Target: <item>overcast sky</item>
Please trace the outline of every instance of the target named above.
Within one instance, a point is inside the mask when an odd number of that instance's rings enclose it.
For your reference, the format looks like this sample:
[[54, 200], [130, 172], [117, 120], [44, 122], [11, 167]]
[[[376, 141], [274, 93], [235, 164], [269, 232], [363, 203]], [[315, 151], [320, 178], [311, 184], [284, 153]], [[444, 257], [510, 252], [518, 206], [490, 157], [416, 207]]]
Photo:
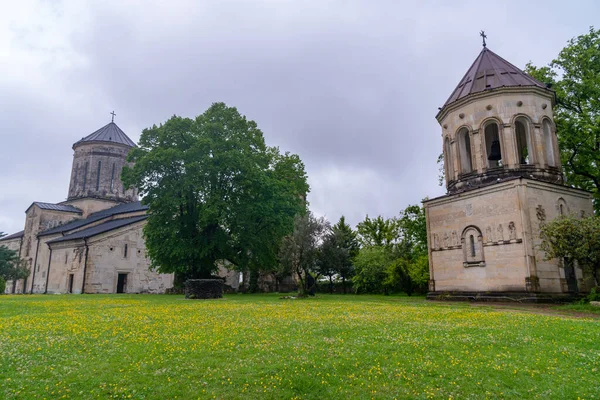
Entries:
[[111, 110], [117, 113], [115, 121], [136, 143], [143, 128], [165, 121], [174, 114], [194, 117], [219, 100], [236, 107], [263, 130], [267, 143], [298, 154], [305, 163], [309, 177], [311, 210], [335, 222], [343, 213], [354, 226], [367, 215], [392, 217], [408, 205], [445, 193], [438, 185], [436, 159], [441, 150], [441, 130], [434, 116], [481, 50], [480, 30], [486, 30], [489, 48], [522, 69], [529, 60], [538, 66], [549, 63], [570, 38], [586, 32], [600, 18], [600, 1], [535, 1], [471, 2], [374, 0], [309, 0], [71, 1], [2, 0], [0, 19], [0, 230], [10, 234], [24, 228], [24, 210], [34, 201], [57, 202], [66, 200], [72, 160], [72, 144], [109, 122]]

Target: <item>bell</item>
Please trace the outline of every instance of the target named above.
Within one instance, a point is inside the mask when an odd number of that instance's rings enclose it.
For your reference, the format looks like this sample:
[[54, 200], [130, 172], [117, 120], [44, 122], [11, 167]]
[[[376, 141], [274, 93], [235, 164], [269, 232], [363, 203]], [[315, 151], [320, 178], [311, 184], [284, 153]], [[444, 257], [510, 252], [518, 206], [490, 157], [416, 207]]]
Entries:
[[498, 140], [494, 140], [491, 145], [491, 154], [488, 156], [488, 160], [493, 161], [501, 160], [501, 153], [500, 144]]

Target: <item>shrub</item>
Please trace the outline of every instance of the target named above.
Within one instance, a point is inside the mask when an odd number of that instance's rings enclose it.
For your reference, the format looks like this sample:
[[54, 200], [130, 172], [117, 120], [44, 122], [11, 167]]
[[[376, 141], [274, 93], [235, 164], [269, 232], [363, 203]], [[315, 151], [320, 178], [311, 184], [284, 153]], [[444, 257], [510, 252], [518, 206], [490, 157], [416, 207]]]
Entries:
[[4, 278], [0, 277], [0, 295], [3, 294], [4, 294], [6, 286], [6, 280], [5, 282]]

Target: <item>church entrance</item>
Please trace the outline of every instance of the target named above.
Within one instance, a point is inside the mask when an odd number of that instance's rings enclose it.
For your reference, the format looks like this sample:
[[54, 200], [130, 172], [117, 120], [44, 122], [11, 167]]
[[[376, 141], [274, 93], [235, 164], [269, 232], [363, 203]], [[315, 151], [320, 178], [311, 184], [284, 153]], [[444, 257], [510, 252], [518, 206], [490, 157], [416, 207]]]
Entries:
[[68, 293], [73, 293], [73, 288], [74, 274], [69, 274], [68, 287]]
[[569, 258], [563, 258], [564, 265], [565, 277], [569, 293], [577, 293], [578, 291], [577, 281], [575, 272], [575, 268], [574, 264], [573, 259]]
[[120, 274], [122, 273], [118, 274], [117, 287], [117, 293], [125, 293], [126, 286], [127, 280], [127, 274]]

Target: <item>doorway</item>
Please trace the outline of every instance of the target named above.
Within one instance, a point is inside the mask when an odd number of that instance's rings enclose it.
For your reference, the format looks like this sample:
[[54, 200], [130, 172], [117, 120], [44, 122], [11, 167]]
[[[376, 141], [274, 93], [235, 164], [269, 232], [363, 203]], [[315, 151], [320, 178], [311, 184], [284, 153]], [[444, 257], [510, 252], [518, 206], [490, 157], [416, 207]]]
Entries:
[[567, 285], [568, 291], [570, 293], [578, 293], [578, 288], [575, 270], [573, 259], [569, 258], [564, 258], [564, 267], [565, 277]]
[[127, 274], [123, 274], [119, 273], [118, 275], [117, 286], [117, 293], [125, 293], [126, 286], [127, 282]]
[[68, 287], [68, 293], [73, 293], [73, 288], [74, 274], [69, 274]]

